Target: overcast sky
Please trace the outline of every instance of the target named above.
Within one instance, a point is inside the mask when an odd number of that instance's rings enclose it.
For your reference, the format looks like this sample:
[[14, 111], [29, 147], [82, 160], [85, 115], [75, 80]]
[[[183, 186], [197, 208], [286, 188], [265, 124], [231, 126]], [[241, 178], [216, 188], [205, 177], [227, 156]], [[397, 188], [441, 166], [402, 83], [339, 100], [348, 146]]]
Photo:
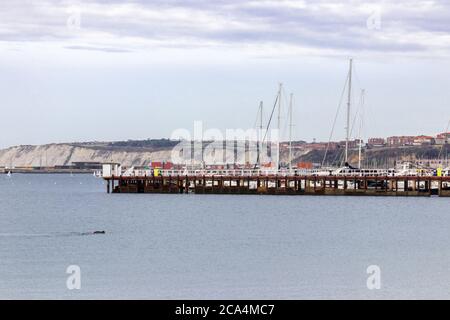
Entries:
[[[21, 144], [99, 140], [138, 139], [167, 137], [177, 128], [192, 129], [194, 120], [203, 120], [206, 128], [250, 128], [254, 125], [259, 101], [263, 99], [267, 117], [274, 100], [279, 82], [283, 82], [286, 95], [292, 92], [295, 96], [295, 138], [307, 140], [327, 140], [345, 81], [349, 57], [355, 58], [354, 102], [358, 101], [358, 93], [362, 88], [367, 91], [364, 133], [365, 138], [370, 137], [406, 134], [434, 134], [444, 131], [450, 116], [450, 1], [389, 1], [273, 0], [251, 1], [233, 0], [135, 1], [125, 4], [120, 1], [15, 1], [1, 0], [0, 5], [0, 96], [1, 125], [0, 147]], [[344, 117], [342, 113], [337, 122], [335, 139], [344, 138]]]

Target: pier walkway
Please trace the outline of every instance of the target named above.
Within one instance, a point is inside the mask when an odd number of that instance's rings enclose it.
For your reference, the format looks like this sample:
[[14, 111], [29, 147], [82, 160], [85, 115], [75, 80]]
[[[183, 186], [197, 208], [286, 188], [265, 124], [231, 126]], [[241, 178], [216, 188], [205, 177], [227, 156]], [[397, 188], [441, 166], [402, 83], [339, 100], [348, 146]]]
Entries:
[[243, 176], [185, 175], [187, 176], [117, 176], [105, 177], [108, 193], [184, 193], [207, 194], [248, 194], [271, 195], [343, 195], [376, 196], [431, 196], [450, 197], [450, 177], [422, 176], [312, 176], [279, 176], [275, 175]]

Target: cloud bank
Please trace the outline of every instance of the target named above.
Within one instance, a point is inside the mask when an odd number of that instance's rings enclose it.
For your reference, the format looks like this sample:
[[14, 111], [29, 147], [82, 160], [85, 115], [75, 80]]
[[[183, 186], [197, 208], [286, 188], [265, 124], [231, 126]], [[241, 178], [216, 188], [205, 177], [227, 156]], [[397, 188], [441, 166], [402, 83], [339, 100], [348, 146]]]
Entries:
[[69, 50], [97, 50], [104, 53], [143, 52], [150, 50], [195, 49], [229, 50], [264, 57], [300, 54], [334, 56], [361, 54], [385, 55], [394, 54], [423, 57], [450, 57], [450, 3], [446, 1], [414, 0], [368, 2], [357, 0], [345, 1], [317, 0], [254, 0], [246, 1], [166, 0], [122, 2], [109, 1], [2, 1], [0, 5], [0, 46], [32, 44], [39, 43]]

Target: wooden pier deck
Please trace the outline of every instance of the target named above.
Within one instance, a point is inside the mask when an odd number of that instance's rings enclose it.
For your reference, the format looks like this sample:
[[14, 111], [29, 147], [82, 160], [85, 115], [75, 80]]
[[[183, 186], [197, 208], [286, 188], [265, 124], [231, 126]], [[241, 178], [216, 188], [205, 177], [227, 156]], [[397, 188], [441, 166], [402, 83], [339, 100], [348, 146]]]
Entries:
[[219, 194], [248, 194], [271, 195], [343, 195], [366, 196], [431, 196], [450, 197], [450, 177], [420, 176], [397, 176], [393, 177], [369, 176], [250, 176], [206, 176], [134, 176], [106, 177], [108, 193], [172, 193]]

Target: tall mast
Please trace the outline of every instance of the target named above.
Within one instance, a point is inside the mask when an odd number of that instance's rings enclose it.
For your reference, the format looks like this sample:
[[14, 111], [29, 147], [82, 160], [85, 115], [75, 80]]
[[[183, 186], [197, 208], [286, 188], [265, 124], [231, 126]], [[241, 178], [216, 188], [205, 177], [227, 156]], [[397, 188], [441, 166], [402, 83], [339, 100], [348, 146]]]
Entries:
[[282, 85], [283, 87], [282, 83], [279, 84], [278, 101], [278, 122], [277, 126], [278, 130], [278, 140], [277, 145], [278, 143], [276, 162], [276, 169], [278, 173], [278, 171], [280, 167], [280, 150], [281, 130], [281, 111]]
[[358, 168], [361, 168], [361, 163], [362, 145], [362, 137], [363, 117], [363, 111], [365, 99], [365, 90], [363, 89], [361, 90], [360, 113], [360, 120], [359, 137], [359, 141], [358, 160]]
[[349, 71], [348, 80], [349, 78], [348, 86], [348, 90], [347, 111], [347, 116], [346, 135], [345, 156], [345, 162], [348, 163], [348, 156], [350, 129], [350, 122], [351, 102], [351, 96], [352, 76], [352, 59], [350, 59], [349, 66]]
[[292, 169], [292, 129], [293, 123], [292, 125], [293, 111], [293, 95], [291, 92], [290, 96], [289, 113], [289, 170], [291, 173]]
[[259, 125], [258, 140], [257, 144], [258, 148], [257, 149], [258, 153], [257, 157], [258, 161], [258, 165], [261, 170], [261, 155], [260, 157], [261, 150], [263, 143], [262, 138], [263, 140], [263, 101], [260, 101], [259, 110], [259, 119], [260, 121]]

